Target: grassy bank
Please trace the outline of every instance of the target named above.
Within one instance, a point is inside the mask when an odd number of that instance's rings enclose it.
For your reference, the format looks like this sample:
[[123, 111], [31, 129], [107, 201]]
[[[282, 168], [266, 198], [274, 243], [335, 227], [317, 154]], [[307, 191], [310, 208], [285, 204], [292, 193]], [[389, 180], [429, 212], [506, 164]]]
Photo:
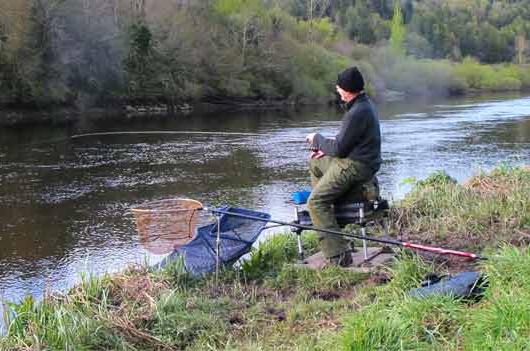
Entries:
[[[480, 267], [487, 275], [490, 285], [483, 300], [474, 303], [439, 297], [420, 300], [407, 297], [407, 290], [417, 286], [427, 272], [442, 273], [451, 268], [410, 253], [401, 253], [393, 268], [370, 276], [334, 268], [315, 271], [287, 264], [296, 260], [296, 242], [291, 235], [277, 235], [262, 244], [238, 270], [223, 272], [217, 284], [212, 276], [199, 280], [184, 274], [178, 262], [158, 273], [139, 268], [119, 275], [89, 278], [65, 295], [49, 296], [38, 304], [30, 298], [13, 306], [7, 336], [0, 341], [0, 350], [263, 350], [399, 350], [403, 349], [442, 350], [524, 349], [530, 347], [530, 311], [526, 305], [530, 295], [530, 250], [523, 245], [530, 235], [529, 208], [530, 170], [523, 168], [500, 168], [491, 173], [478, 176], [463, 185], [457, 184], [444, 174], [437, 174], [417, 184], [393, 215], [394, 227], [422, 242], [461, 243], [462, 247], [485, 248], [492, 258]], [[317, 245], [316, 236], [309, 232], [304, 239], [307, 252], [315, 252]], [[464, 243], [467, 235], [482, 239]]]
[[[217, 285], [212, 276], [201, 280], [193, 279], [182, 273], [178, 262], [161, 272], [150, 272], [144, 269], [127, 271], [121, 275], [87, 279], [65, 296], [49, 296], [40, 304], [29, 298], [12, 308], [17, 317], [11, 321], [8, 336], [0, 345], [6, 350], [44, 349], [97, 350], [103, 349], [120, 350], [197, 350], [220, 349], [247, 350], [266, 349], [303, 350], [312, 349], [340, 326], [337, 318], [356, 308], [352, 297], [356, 285], [364, 279], [364, 275], [333, 269], [317, 272], [284, 265], [287, 261], [293, 261], [296, 255], [295, 241], [290, 236], [278, 235], [262, 245], [239, 272], [228, 271], [223, 273]], [[305, 238], [308, 251], [314, 251], [317, 242], [312, 234]]]
[[414, 188], [407, 196], [400, 207], [395, 212], [394, 231], [404, 238], [450, 245], [455, 248], [480, 249], [494, 245], [502, 240], [515, 244], [528, 242], [528, 229], [530, 225], [530, 168], [519, 168], [499, 167], [488, 174], [479, 174], [463, 184], [459, 184], [444, 172], [438, 172], [425, 179], [416, 183]]
[[417, 286], [426, 273], [433, 269], [418, 259], [408, 259], [399, 261], [394, 270], [395, 277], [391, 283], [373, 290], [373, 302], [360, 310], [345, 322], [345, 327], [341, 334], [341, 346], [343, 350], [527, 350], [530, 346], [530, 310], [527, 302], [530, 297], [530, 249], [526, 247], [521, 249], [507, 246], [499, 250], [494, 257], [480, 268], [488, 278], [489, 286], [483, 299], [475, 304], [445, 296], [432, 297], [425, 299], [412, 298], [406, 294], [407, 290]]

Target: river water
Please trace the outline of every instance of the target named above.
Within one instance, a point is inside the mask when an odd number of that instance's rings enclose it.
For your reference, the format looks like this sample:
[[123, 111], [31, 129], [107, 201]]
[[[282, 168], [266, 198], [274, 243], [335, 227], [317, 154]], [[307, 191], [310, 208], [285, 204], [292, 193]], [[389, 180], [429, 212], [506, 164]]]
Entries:
[[[40, 298], [45, 291], [62, 290], [78, 281], [80, 272], [99, 273], [117, 271], [132, 263], [154, 263], [163, 257], [146, 251], [141, 244], [128, 208], [149, 200], [179, 197], [193, 198], [207, 204], [229, 204], [270, 212], [276, 219], [291, 220], [292, 208], [288, 201], [291, 192], [308, 186], [306, 134], [318, 131], [331, 136], [339, 128], [341, 112], [334, 109], [306, 109], [296, 112], [260, 112], [216, 113], [176, 118], [144, 118], [119, 122], [111, 120], [83, 121], [71, 127], [44, 127], [0, 130], [0, 297], [15, 302], [28, 293]], [[408, 190], [401, 180], [411, 177], [422, 178], [436, 170], [443, 169], [461, 181], [482, 170], [488, 170], [502, 162], [509, 164], [530, 164], [530, 97], [503, 96], [429, 102], [411, 101], [379, 106], [383, 135], [383, 164], [380, 174], [383, 192], [388, 198], [399, 199]], [[102, 131], [190, 131], [248, 133], [253, 135], [201, 135], [186, 133], [179, 135], [130, 135], [89, 137], [72, 140], [57, 140], [75, 134]]]

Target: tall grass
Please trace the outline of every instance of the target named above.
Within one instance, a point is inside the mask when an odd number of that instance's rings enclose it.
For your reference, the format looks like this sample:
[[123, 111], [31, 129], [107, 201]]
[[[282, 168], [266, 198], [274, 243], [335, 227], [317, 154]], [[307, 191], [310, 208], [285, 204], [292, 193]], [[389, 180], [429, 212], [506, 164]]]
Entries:
[[[488, 279], [489, 285], [482, 301], [475, 305], [446, 296], [433, 296], [425, 299], [413, 298], [407, 293], [410, 289], [418, 286], [424, 275], [437, 269], [414, 255], [403, 255], [391, 272], [392, 280], [390, 284], [365, 293], [364, 308], [348, 320], [341, 339], [343, 350], [522, 350], [530, 348], [530, 312], [527, 302], [530, 292], [530, 249], [520, 239], [528, 238], [530, 209], [530, 169], [522, 167], [511, 168], [502, 166], [487, 174], [481, 174], [460, 185], [444, 172], [438, 172], [417, 183], [401, 204], [402, 209], [398, 214], [398, 227], [421, 241], [441, 240], [453, 246], [489, 248], [491, 259], [478, 267]], [[522, 249], [502, 243], [500, 250], [494, 249], [502, 240], [524, 245]]]
[[108, 297], [110, 277], [86, 279], [67, 296], [47, 296], [42, 302], [37, 302], [30, 296], [18, 304], [8, 304], [10, 316], [7, 331], [7, 338], [0, 342], [0, 348], [8, 350], [29, 345], [34, 349], [64, 349], [68, 350], [81, 349], [90, 349], [102, 344], [114, 347], [118, 347], [111, 333], [105, 332], [106, 328], [105, 318], [110, 307]]
[[500, 167], [488, 174], [481, 174], [472, 178], [464, 184], [459, 184], [444, 173], [436, 173], [423, 181], [417, 182], [414, 188], [405, 198], [397, 211], [396, 215], [399, 220], [395, 223], [397, 231], [423, 240], [448, 241], [459, 247], [483, 247], [501, 240], [508, 240], [513, 241], [524, 236], [530, 229], [530, 169], [523, 167]]

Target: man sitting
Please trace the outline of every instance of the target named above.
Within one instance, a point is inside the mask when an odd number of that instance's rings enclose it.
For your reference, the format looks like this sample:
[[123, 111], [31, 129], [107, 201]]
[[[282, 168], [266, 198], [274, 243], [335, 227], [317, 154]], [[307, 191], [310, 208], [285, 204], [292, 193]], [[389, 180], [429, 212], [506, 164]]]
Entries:
[[[363, 184], [370, 182], [380, 168], [381, 162], [381, 135], [378, 114], [374, 105], [364, 91], [364, 80], [357, 67], [352, 67], [339, 74], [336, 86], [337, 91], [346, 106], [347, 111], [343, 117], [340, 131], [335, 138], [326, 138], [317, 133], [309, 134], [305, 139], [311, 146], [310, 171], [313, 190], [308, 201], [308, 207], [313, 225], [316, 227], [333, 230], [341, 230], [335, 217], [333, 205], [353, 188], [362, 188]], [[347, 266], [352, 265], [351, 249], [349, 241], [344, 238], [327, 234], [320, 234], [320, 241], [322, 252], [332, 265]]]

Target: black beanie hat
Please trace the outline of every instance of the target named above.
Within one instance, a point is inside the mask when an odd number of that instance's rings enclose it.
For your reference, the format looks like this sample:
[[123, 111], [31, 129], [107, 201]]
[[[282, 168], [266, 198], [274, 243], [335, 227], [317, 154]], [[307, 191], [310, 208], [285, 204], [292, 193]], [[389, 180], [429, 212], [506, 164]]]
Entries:
[[356, 67], [352, 67], [345, 70], [338, 75], [337, 85], [344, 90], [353, 93], [361, 92], [364, 88], [364, 80], [362, 75]]

